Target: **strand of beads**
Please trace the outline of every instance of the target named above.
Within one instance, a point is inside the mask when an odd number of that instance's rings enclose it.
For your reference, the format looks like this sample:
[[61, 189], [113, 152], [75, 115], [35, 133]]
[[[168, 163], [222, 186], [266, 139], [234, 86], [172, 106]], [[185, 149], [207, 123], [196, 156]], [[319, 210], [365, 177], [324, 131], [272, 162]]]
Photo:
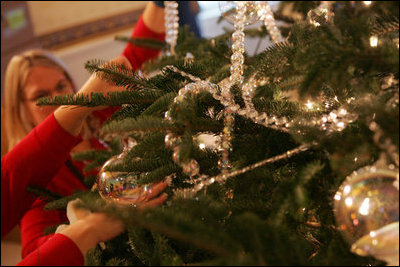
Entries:
[[374, 132], [373, 140], [376, 145], [387, 152], [387, 153], [392, 159], [396, 166], [399, 167], [399, 156], [396, 145], [394, 145], [390, 138], [384, 138], [384, 134], [382, 129], [381, 128], [375, 121], [371, 121], [369, 125], [370, 130]]
[[202, 175], [197, 178], [187, 182], [195, 185], [191, 188], [179, 189], [174, 191], [174, 195], [182, 195], [183, 197], [187, 197], [192, 196], [202, 189], [207, 187], [216, 182], [220, 183], [224, 183], [228, 179], [240, 175], [257, 168], [266, 165], [266, 164], [275, 162], [283, 159], [287, 159], [297, 154], [308, 150], [315, 143], [302, 145], [294, 149], [285, 152], [285, 153], [269, 158], [235, 171], [228, 173], [222, 173], [216, 176], [212, 177], [206, 175]]
[[[259, 113], [255, 108], [252, 102], [252, 97], [254, 94], [254, 89], [256, 85], [256, 81], [251, 77], [248, 82], [243, 85], [242, 90], [243, 97], [245, 104], [245, 108], [241, 109], [239, 105], [234, 103], [233, 99], [224, 97], [224, 88], [228, 88], [231, 84], [230, 80], [227, 78], [218, 83], [218, 85], [208, 82], [203, 81], [203, 89], [211, 93], [213, 97], [224, 105], [230, 114], [236, 114], [252, 120], [254, 122], [269, 128], [286, 132], [293, 126], [294, 120], [290, 119], [285, 116], [280, 117], [274, 116], [269, 116], [264, 112]], [[313, 127], [317, 126], [322, 130], [330, 132], [330, 133], [344, 130], [348, 124], [354, 122], [358, 117], [358, 116], [346, 110], [346, 106], [342, 106], [337, 109], [333, 110], [328, 114], [323, 115], [319, 117], [315, 117], [307, 119], [303, 118], [296, 123], [303, 126]], [[167, 66], [167, 68], [193, 81], [199, 82], [202, 81], [200, 78], [184, 72], [173, 66]], [[315, 105], [312, 101], [308, 101], [305, 108], [312, 111]], [[221, 96], [218, 92], [217, 87], [221, 87]], [[335, 96], [331, 101], [337, 101]]]
[[270, 117], [264, 112], [260, 113], [256, 110], [252, 101], [256, 85], [256, 81], [254, 77], [251, 77], [248, 82], [243, 85], [242, 90], [242, 95], [245, 105], [245, 109], [239, 110], [238, 114], [248, 118], [258, 124], [271, 128], [287, 132], [289, 127], [291, 123], [286, 117], [278, 118], [275, 116]]
[[390, 91], [394, 92], [393, 96], [388, 100], [386, 105], [389, 107], [395, 108], [398, 107], [399, 103], [399, 80], [394, 78], [394, 74], [392, 73], [382, 79], [381, 90], [381, 92], [387, 91], [391, 90]]
[[[181, 136], [169, 132], [165, 137], [165, 143], [166, 147], [173, 150], [172, 160], [178, 165], [182, 167], [182, 171], [187, 175], [192, 178], [198, 175], [200, 168], [198, 162], [194, 159], [190, 159], [182, 160], [180, 156], [181, 150]], [[186, 84], [185, 86], [179, 90], [178, 95], [174, 99], [174, 103], [177, 104], [181, 103], [184, 101], [187, 94], [199, 94], [203, 90], [212, 91], [214, 87], [209, 82], [203, 81], [196, 77], [192, 76], [190, 77], [194, 80], [198, 80], [195, 82]], [[165, 118], [171, 120], [167, 111]]]
[[246, 18], [246, 2], [242, 1], [236, 1], [236, 13], [234, 25], [235, 32], [232, 35], [232, 42], [233, 40], [232, 48], [231, 65], [230, 70], [231, 74], [228, 83], [223, 83], [221, 87], [222, 91], [221, 94], [224, 99], [223, 103], [226, 107], [224, 111], [224, 128], [221, 134], [222, 147], [221, 150], [221, 158], [218, 163], [222, 173], [227, 173], [232, 166], [229, 159], [229, 152], [232, 148], [231, 143], [234, 124], [234, 109], [237, 109], [230, 104], [234, 104], [233, 96], [230, 91], [231, 86], [235, 84], [241, 85], [244, 79], [243, 75], [244, 51], [245, 53], [244, 40], [244, 29]]
[[243, 72], [244, 54], [245, 50], [244, 41], [245, 36], [244, 31], [245, 21], [246, 15], [245, 17], [246, 7], [245, 2], [239, 1], [238, 0], [236, 8], [236, 13], [234, 27], [235, 30], [232, 35], [232, 40], [233, 42], [232, 47], [231, 66], [230, 70], [231, 72], [230, 80], [233, 84], [237, 83], [242, 84], [243, 82]]
[[259, 13], [258, 11], [261, 20], [263, 20], [265, 26], [268, 31], [271, 38], [274, 43], [280, 42], [284, 40], [283, 39], [280, 31], [276, 25], [272, 10], [270, 6], [267, 1], [261, 1], [259, 4]]
[[165, 70], [167, 69], [180, 74], [182, 76], [188, 78], [193, 81], [200, 81], [202, 80], [198, 77], [192, 75], [188, 73], [184, 72], [180, 70], [176, 67], [172, 65], [168, 65], [163, 68], [163, 70]]
[[[173, 158], [174, 162], [181, 166], [184, 173], [191, 177], [187, 182], [195, 185], [191, 188], [177, 190], [176, 193], [181, 194], [185, 197], [192, 196], [203, 188], [208, 186], [216, 182], [223, 183], [229, 178], [239, 175], [269, 163], [282, 159], [288, 158], [295, 154], [299, 153], [308, 149], [312, 144], [301, 146], [293, 150], [290, 150], [281, 155], [271, 158], [232, 172], [221, 172], [221, 174], [213, 177], [199, 173], [199, 164], [193, 159], [188, 159], [182, 164], [179, 159], [179, 153], [180, 137], [168, 132], [165, 138], [165, 144], [174, 151]], [[276, 129], [288, 131], [292, 123], [287, 123], [283, 126], [281, 121], [287, 121], [286, 117], [278, 118], [273, 116], [267, 120], [262, 120], [264, 113], [260, 114], [256, 111], [252, 116], [247, 109], [242, 109], [230, 99], [218, 94], [218, 86], [222, 88], [227, 87], [232, 83], [228, 78], [223, 80], [217, 85], [206, 81], [202, 81], [200, 78], [184, 72], [173, 66], [165, 67], [193, 81], [180, 90], [178, 95], [174, 100], [175, 104], [183, 101], [188, 92], [197, 94], [202, 90], [210, 92], [216, 100], [220, 101], [232, 114], [237, 114], [251, 119], [255, 122], [263, 125], [266, 127], [273, 127], [273, 123]], [[308, 126], [318, 126], [325, 130], [332, 131], [340, 131], [344, 129], [348, 123], [354, 121], [357, 117], [349, 112], [343, 107], [333, 111], [327, 115], [309, 120], [302, 119], [299, 123]], [[250, 82], [244, 85], [244, 92], [251, 94], [256, 82], [250, 78]], [[247, 105], [253, 105], [250, 101]], [[247, 98], [246, 101], [251, 100]]]
[[165, 8], [164, 13], [165, 11], [165, 21], [166, 35], [165, 39], [166, 41], [169, 45], [170, 50], [169, 51], [169, 55], [175, 55], [175, 46], [177, 42], [179, 23], [178, 24], [179, 19], [178, 14], [178, 3], [175, 1], [164, 1]]
[[[242, 87], [242, 95], [245, 105], [245, 111], [241, 110], [240, 114], [252, 120], [256, 123], [272, 128], [281, 130], [286, 131], [289, 126], [288, 119], [284, 117], [279, 119], [274, 116], [271, 118], [264, 112], [260, 113], [256, 110], [252, 101], [254, 94], [256, 85], [256, 81], [253, 75]], [[274, 43], [281, 42], [282, 40], [282, 36], [280, 31], [277, 27], [273, 15], [273, 13], [267, 1], [262, 1], [258, 4], [259, 6], [259, 10], [258, 14], [261, 20], [263, 20], [271, 38]]]

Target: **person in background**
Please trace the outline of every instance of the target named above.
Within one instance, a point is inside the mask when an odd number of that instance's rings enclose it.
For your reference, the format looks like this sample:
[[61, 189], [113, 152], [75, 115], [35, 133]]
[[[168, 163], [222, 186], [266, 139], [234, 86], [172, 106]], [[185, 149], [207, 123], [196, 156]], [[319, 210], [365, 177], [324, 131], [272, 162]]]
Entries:
[[[10, 151], [1, 159], [1, 234], [2, 238], [15, 226], [23, 215], [30, 207], [36, 198], [26, 192], [26, 186], [33, 185], [45, 187], [62, 166], [70, 151], [81, 139], [79, 135], [86, 118], [93, 111], [102, 107], [93, 108], [81, 107], [62, 106], [50, 114], [44, 121], [37, 126]], [[99, 243], [109, 240], [121, 233], [124, 229], [123, 224], [118, 220], [101, 213], [90, 213], [64, 229], [50, 238], [42, 245], [25, 257], [18, 265], [83, 265], [85, 253]], [[123, 90], [123, 88], [108, 84], [93, 75], [79, 93], [87, 94], [105, 91]], [[154, 188], [152, 194], [148, 196], [149, 201], [140, 205], [140, 209], [160, 205], [166, 198], [165, 194], [159, 197], [156, 196], [166, 187], [166, 183], [159, 183]], [[126, 63], [124, 57], [111, 61], [115, 63]]]
[[[34, 51], [13, 58], [7, 68], [5, 86], [6, 103], [5, 110], [6, 115], [5, 122], [9, 144], [9, 148], [16, 147], [18, 153], [13, 152], [4, 165], [15, 173], [8, 173], [11, 177], [22, 176], [26, 172], [30, 178], [39, 177], [35, 170], [35, 160], [25, 161], [23, 168], [15, 164], [12, 155], [23, 159], [36, 157], [30, 152], [36, 148], [53, 150], [56, 155], [59, 148], [46, 147], [47, 139], [45, 133], [49, 134], [52, 130], [46, 129], [40, 132], [44, 138], [39, 138], [34, 142], [24, 142], [20, 141], [26, 134], [31, 133], [33, 128], [40, 125], [45, 120], [50, 120], [45, 127], [56, 127], [55, 119], [65, 107], [58, 109], [53, 113], [54, 107], [38, 107], [35, 103], [38, 98], [45, 96], [51, 96], [68, 94], [76, 91], [73, 82], [67, 71], [59, 61], [45, 52]], [[66, 218], [65, 212], [53, 211], [45, 212], [43, 208], [46, 203], [40, 199], [36, 199], [29, 211], [25, 212], [26, 205], [22, 207], [16, 214], [25, 213], [20, 224], [22, 236], [23, 258], [30, 256], [32, 252], [46, 244], [54, 235], [43, 236], [43, 230], [47, 227], [65, 222]], [[72, 161], [68, 154], [63, 164], [50, 182], [37, 182], [50, 190], [66, 196], [77, 190], [87, 190], [80, 179], [82, 175], [83, 164]], [[164, 11], [150, 2], [133, 30], [132, 37], [154, 38], [160, 40], [164, 40]], [[156, 56], [159, 51], [135, 46], [128, 44], [119, 59], [134, 69], [138, 69], [146, 60]], [[90, 135], [88, 124], [82, 121], [83, 139], [71, 151], [75, 152], [93, 148], [102, 148], [101, 143]], [[11, 192], [25, 190], [24, 184], [19, 184], [18, 179], [10, 178], [8, 188]], [[43, 164], [46, 175], [54, 170], [53, 164], [55, 159], [47, 156], [47, 164]], [[100, 85], [101, 81], [92, 76], [84, 86], [82, 91], [89, 87], [96, 88], [93, 84]], [[98, 115], [103, 120], [111, 115], [103, 112]], [[165, 194], [159, 198], [157, 203], [162, 203], [166, 198]], [[25, 185], [36, 184], [27, 178]], [[5, 209], [5, 214], [15, 213], [13, 210]], [[2, 160], [2, 184], [3, 182], [3, 158]], [[71, 119], [73, 123], [72, 116], [67, 116], [66, 120]], [[57, 146], [65, 146], [58, 141]], [[160, 190], [166, 186], [160, 184]], [[2, 238], [3, 236], [3, 219], [2, 221]], [[34, 136], [40, 133], [33, 131]], [[16, 221], [14, 217], [10, 225]], [[18, 146], [20, 142], [25, 146]], [[2, 199], [4, 194], [2, 186]], [[4, 231], [9, 231], [8, 226]]]

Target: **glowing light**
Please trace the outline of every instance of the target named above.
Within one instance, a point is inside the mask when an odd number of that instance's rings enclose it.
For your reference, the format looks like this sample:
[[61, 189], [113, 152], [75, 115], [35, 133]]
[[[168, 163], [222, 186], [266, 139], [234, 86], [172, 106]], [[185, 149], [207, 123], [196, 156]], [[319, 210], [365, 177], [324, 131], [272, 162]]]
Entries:
[[337, 115], [334, 113], [332, 111], [329, 115], [333, 121], [334, 120], [337, 118]]
[[338, 201], [341, 199], [341, 195], [339, 194], [335, 194], [334, 199]]
[[344, 122], [338, 122], [337, 125], [340, 129], [344, 129], [345, 125]]
[[372, 1], [363, 1], [364, 5], [368, 6], [371, 5]]
[[351, 207], [353, 203], [353, 199], [351, 197], [347, 197], [345, 200], [345, 204], [347, 207]]
[[362, 215], [367, 215], [369, 214], [369, 210], [370, 204], [369, 206], [370, 200], [369, 198], [365, 198], [359, 209], [359, 213]]
[[202, 143], [200, 143], [199, 146], [200, 149], [204, 150], [206, 147], [206, 145]]
[[307, 108], [310, 110], [312, 110], [314, 105], [314, 103], [309, 100], [308, 100], [306, 104]]
[[347, 194], [350, 192], [351, 188], [351, 186], [350, 185], [346, 185], [344, 188], [344, 193]]
[[369, 40], [370, 42], [370, 46], [373, 47], [377, 47], [378, 45], [378, 37], [376, 36], [371, 36]]
[[340, 109], [339, 110], [339, 114], [343, 116], [347, 114], [347, 110], [343, 108], [342, 108]]
[[371, 231], [369, 235], [371, 236], [369, 237], [373, 237], [372, 238], [376, 236], [376, 232], [375, 231]]

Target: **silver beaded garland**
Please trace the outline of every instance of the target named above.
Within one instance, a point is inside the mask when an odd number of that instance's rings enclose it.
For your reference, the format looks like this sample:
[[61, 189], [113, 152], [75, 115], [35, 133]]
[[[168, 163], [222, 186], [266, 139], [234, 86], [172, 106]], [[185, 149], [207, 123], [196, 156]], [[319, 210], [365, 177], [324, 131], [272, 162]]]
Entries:
[[268, 31], [271, 38], [274, 43], [281, 42], [283, 39], [280, 31], [276, 25], [272, 10], [270, 6], [267, 1], [261, 1], [259, 4], [260, 8], [258, 14], [259, 12], [260, 19], [263, 20], [265, 26]]
[[[261, 125], [283, 131], [288, 131], [295, 122], [285, 117], [268, 116], [265, 112], [259, 113], [252, 102], [256, 86], [261, 82], [252, 77], [243, 85], [244, 57], [245, 48], [244, 43], [244, 27], [246, 23], [246, 1], [236, 1], [236, 13], [234, 17], [234, 31], [232, 35], [231, 75], [217, 84], [210, 83], [180, 70], [174, 66], [164, 67], [175, 72], [192, 81], [179, 90], [173, 102], [178, 105], [184, 101], [187, 93], [197, 94], [203, 90], [210, 92], [215, 99], [221, 102], [225, 107], [222, 113], [224, 117], [224, 128], [220, 135], [220, 144], [218, 149], [221, 153], [219, 164], [222, 173], [214, 178], [199, 173], [199, 165], [195, 159], [186, 159], [183, 163], [180, 157], [180, 137], [168, 132], [165, 138], [166, 147], [173, 149], [173, 161], [181, 166], [184, 173], [192, 178], [187, 182], [194, 184], [193, 188], [183, 190], [192, 194], [215, 182], [223, 182], [227, 179], [246, 172], [270, 162], [290, 157], [292, 155], [308, 149], [310, 145], [305, 145], [281, 155], [271, 158], [233, 172], [229, 172], [231, 165], [229, 158], [229, 152], [232, 148], [231, 144], [234, 121], [234, 115], [239, 115], [250, 119], [256, 123]], [[318, 118], [300, 120], [298, 124], [306, 126], [317, 126], [324, 130], [332, 131], [342, 131], [348, 123], [353, 122], [357, 117], [342, 107]], [[257, 4], [259, 8], [258, 15], [265, 25], [273, 42], [282, 42], [282, 36], [276, 25], [270, 6], [266, 2]], [[172, 17], [177, 16], [177, 12], [168, 11], [170, 15], [166, 17], [167, 41], [170, 45], [172, 54], [174, 54], [174, 47], [176, 43], [177, 32], [177, 20]], [[241, 108], [234, 100], [230, 89], [235, 83], [242, 87], [242, 94], [246, 108]], [[318, 10], [324, 12], [329, 10], [329, 2], [324, 0]], [[186, 64], [190, 64], [194, 57], [188, 53], [185, 59]], [[311, 112], [314, 103], [310, 102], [306, 106]], [[165, 115], [165, 119], [172, 120], [168, 110]], [[170, 10], [178, 6], [170, 5]], [[327, 13], [327, 21], [330, 17], [331, 13]], [[176, 31], [173, 30], [176, 25]]]
[[179, 24], [178, 9], [178, 5], [177, 1], [164, 1], [165, 9], [164, 8], [165, 17], [165, 21], [166, 35], [165, 39], [166, 41], [169, 45], [170, 49], [169, 53], [171, 54], [169, 55], [175, 55], [175, 46], [177, 42]]

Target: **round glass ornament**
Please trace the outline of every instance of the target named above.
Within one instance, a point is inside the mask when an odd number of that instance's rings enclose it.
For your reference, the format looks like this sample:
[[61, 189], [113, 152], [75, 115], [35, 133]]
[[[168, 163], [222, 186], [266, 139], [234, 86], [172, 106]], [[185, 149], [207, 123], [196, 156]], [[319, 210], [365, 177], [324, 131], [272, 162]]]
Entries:
[[399, 177], [399, 172], [395, 169], [383, 169], [372, 166], [367, 166], [356, 171], [347, 177], [338, 190], [334, 197], [334, 210], [337, 224], [344, 237], [351, 245], [351, 251], [361, 256], [365, 256], [369, 255], [381, 260], [385, 261], [390, 265], [399, 262], [399, 190], [397, 185]]
[[[236, 5], [237, 7], [236, 1], [219, 1], [219, 7], [221, 12], [221, 16], [223, 16], [226, 20], [232, 24], [234, 24], [235, 20], [236, 12]], [[261, 1], [245, 1], [246, 10], [245, 15], [245, 25], [250, 25], [256, 22], [259, 18], [258, 12], [259, 10], [259, 3], [257, 3]]]
[[107, 201], [110, 201], [119, 204], [130, 205], [134, 205], [143, 201], [147, 199], [147, 197], [151, 192], [152, 184], [146, 185], [142, 185], [138, 184], [139, 175], [135, 173], [112, 171], [105, 170], [107, 167], [111, 165], [121, 164], [123, 162], [123, 158], [122, 154], [111, 157], [102, 167], [99, 172], [97, 176], [97, 187], [99, 191], [100, 196]]

